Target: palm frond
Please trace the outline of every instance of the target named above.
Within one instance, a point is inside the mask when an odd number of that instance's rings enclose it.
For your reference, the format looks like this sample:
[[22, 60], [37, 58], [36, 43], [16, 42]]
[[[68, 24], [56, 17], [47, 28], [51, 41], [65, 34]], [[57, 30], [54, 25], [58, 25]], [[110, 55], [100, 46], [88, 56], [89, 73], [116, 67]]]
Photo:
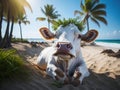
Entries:
[[32, 8], [29, 3], [25, 0], [18, 0], [18, 3], [24, 6], [29, 8], [31, 11], [31, 13], [32, 11], [33, 13]]
[[84, 15], [84, 13], [78, 10], [76, 10], [74, 11], [74, 15], [80, 14], [78, 15]]
[[58, 23], [54, 20], [50, 20], [50, 21], [52, 24], [56, 24]]
[[100, 21], [106, 25], [107, 25], [107, 22], [105, 18], [101, 16], [96, 16], [95, 18]]
[[91, 17], [91, 20], [95, 23], [100, 27], [100, 24], [99, 23], [95, 18]]
[[37, 17], [36, 20], [43, 21], [45, 21], [47, 19], [43, 17]]
[[93, 9], [92, 7], [91, 13], [93, 11], [102, 10], [100, 9], [105, 9], [106, 7], [106, 5], [104, 4], [100, 4], [96, 5]]
[[26, 26], [26, 24], [30, 24], [30, 21], [26, 20], [27, 21], [22, 21], [22, 24], [23, 22]]
[[92, 6], [92, 0], [85, 0], [85, 4], [86, 10], [87, 11], [91, 10]]
[[46, 15], [45, 11], [43, 11], [45, 10], [41, 8], [42, 13], [45, 15]]
[[94, 11], [90, 13], [94, 16], [101, 15], [106, 16], [106, 11], [104, 10], [97, 10], [99, 11]]
[[93, 7], [91, 9], [95, 7], [99, 2], [99, 0], [92, 0], [91, 6]]
[[82, 10], [82, 11], [86, 11], [86, 7], [85, 6], [82, 2], [82, 0], [80, 6]]

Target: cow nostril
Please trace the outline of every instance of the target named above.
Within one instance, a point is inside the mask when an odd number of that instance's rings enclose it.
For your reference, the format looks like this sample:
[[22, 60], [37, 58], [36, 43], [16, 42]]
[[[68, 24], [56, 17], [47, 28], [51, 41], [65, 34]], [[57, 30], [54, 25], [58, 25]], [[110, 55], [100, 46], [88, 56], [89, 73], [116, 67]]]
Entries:
[[71, 44], [67, 44], [66, 46], [68, 49], [72, 49], [73, 48]]
[[56, 47], [59, 49], [61, 47], [60, 43], [57, 43]]

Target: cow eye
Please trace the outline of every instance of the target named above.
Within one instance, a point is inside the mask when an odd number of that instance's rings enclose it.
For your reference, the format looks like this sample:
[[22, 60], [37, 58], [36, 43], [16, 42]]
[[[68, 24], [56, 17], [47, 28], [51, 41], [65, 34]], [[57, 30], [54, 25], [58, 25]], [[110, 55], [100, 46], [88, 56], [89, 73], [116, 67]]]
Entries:
[[81, 37], [80, 33], [78, 36], [78, 39], [82, 38]]

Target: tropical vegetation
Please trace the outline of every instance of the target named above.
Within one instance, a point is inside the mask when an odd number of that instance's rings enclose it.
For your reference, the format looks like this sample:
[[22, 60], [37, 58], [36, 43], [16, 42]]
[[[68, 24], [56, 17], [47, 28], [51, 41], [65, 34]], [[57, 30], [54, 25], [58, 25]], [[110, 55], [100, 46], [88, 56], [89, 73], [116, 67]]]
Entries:
[[101, 4], [99, 0], [84, 0], [84, 3], [83, 0], [81, 0], [81, 5], [80, 3], [81, 11], [77, 10], [74, 11], [75, 16], [76, 14], [80, 14], [78, 15], [83, 16], [83, 20], [82, 21], [87, 24], [87, 29], [89, 32], [89, 19], [95, 23], [100, 27], [100, 23], [98, 22], [101, 22], [105, 24], [106, 26], [107, 24], [107, 20], [105, 18], [106, 14], [105, 7], [106, 9], [106, 5], [102, 3]]
[[56, 29], [61, 25], [64, 27], [70, 24], [75, 24], [81, 32], [82, 30], [83, 32], [84, 26], [83, 22], [80, 21], [76, 18], [72, 18], [66, 19], [64, 18], [63, 20], [61, 19], [56, 20], [55, 22], [55, 20], [51, 22], [53, 23], [52, 27], [54, 30], [58, 30]]
[[23, 43], [28, 43], [30, 42], [26, 39], [22, 39], [22, 40], [21, 42], [21, 38], [15, 38], [15, 37], [11, 39], [11, 42], [14, 43], [22, 42]]
[[60, 15], [59, 13], [58, 15], [58, 11], [56, 11], [54, 7], [52, 6], [54, 5], [50, 5], [48, 4], [44, 6], [44, 10], [42, 7], [41, 9], [42, 13], [47, 17], [37, 17], [36, 20], [43, 21], [47, 20], [48, 24], [48, 28], [50, 29], [50, 24], [53, 20], [57, 19]]
[[27, 71], [25, 68], [25, 66], [24, 62], [20, 56], [15, 52], [17, 51], [13, 49], [7, 50], [0, 49], [0, 82], [6, 79], [17, 78], [22, 77], [19, 75], [25, 75], [23, 76], [27, 75], [28, 72]]
[[22, 29], [21, 25], [22, 23], [26, 25], [26, 24], [30, 24], [30, 22], [31, 21], [27, 20], [27, 16], [24, 16], [22, 15], [18, 17], [18, 22], [20, 29], [20, 30], [21, 42], [23, 39], [22, 33]]
[[[25, 0], [0, 0], [0, 48], [7, 48], [11, 46], [11, 41], [13, 30], [14, 24], [18, 22], [18, 20], [22, 19], [18, 17], [20, 16], [24, 16], [26, 14], [25, 7], [27, 7], [32, 11], [31, 7], [27, 1]], [[7, 24], [6, 27], [5, 33], [2, 37], [2, 25], [3, 21], [6, 21]]]

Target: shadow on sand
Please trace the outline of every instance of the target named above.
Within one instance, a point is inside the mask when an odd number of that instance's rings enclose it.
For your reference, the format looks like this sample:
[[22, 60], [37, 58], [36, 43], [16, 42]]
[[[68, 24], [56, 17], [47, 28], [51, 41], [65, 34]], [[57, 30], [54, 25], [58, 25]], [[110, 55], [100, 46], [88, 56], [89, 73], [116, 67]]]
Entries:
[[114, 79], [110, 77], [106, 76], [110, 73], [99, 74], [95, 73], [90, 70], [89, 70], [91, 74], [90, 76], [84, 79], [82, 85], [77, 86], [79, 87], [74, 87], [73, 85], [67, 84], [69, 85], [64, 85], [60, 88], [54, 86], [51, 84], [55, 81], [51, 78], [43, 77], [39, 70], [37, 70], [33, 69], [32, 71], [31, 69], [31, 74], [28, 81], [22, 81], [12, 80], [8, 80], [8, 81], [1, 84], [0, 86], [0, 90], [64, 90], [62, 89], [67, 90], [120, 90], [120, 76], [116, 76], [116, 78]]
[[[116, 78], [113, 78], [109, 77], [109, 74], [111, 74], [111, 72], [109, 72], [101, 74], [96, 73], [91, 70], [89, 70], [91, 74], [90, 76], [84, 79], [82, 85], [77, 86], [79, 87], [74, 87], [73, 85], [67, 84], [69, 85], [64, 85], [60, 88], [54, 86], [51, 84], [55, 81], [51, 78], [43, 77], [43, 75], [39, 69], [37, 69], [31, 65], [29, 65], [29, 68], [33, 68], [31, 69], [30, 70], [30, 75], [29, 80], [26, 81], [22, 80], [17, 80], [11, 79], [13, 80], [7, 80], [7, 82], [1, 83], [0, 84], [0, 90], [120, 90], [120, 76], [116, 76]], [[17, 49], [19, 54], [26, 57], [23, 57], [26, 59], [27, 56], [31, 56], [31, 58], [32, 58], [39, 55], [40, 52], [43, 48], [40, 46], [36, 48], [36, 47], [31, 48], [31, 46], [27, 46], [22, 44], [23, 48], [22, 46], [23, 49]]]

